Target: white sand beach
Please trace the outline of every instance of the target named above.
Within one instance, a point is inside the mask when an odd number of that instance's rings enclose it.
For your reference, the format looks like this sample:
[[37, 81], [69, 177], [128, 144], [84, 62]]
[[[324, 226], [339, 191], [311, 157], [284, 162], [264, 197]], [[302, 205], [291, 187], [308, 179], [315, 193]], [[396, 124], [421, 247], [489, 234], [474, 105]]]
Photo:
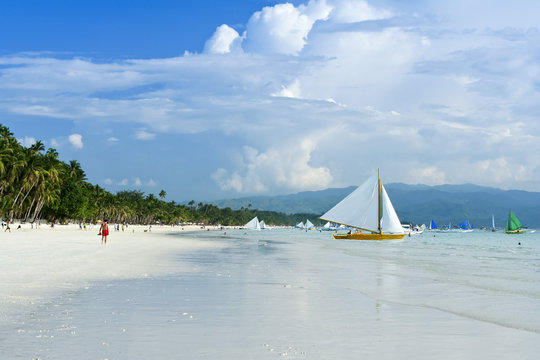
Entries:
[[15, 230], [0, 233], [0, 312], [0, 359], [166, 359], [170, 358], [239, 359], [510, 359], [536, 359], [540, 346], [540, 316], [537, 310], [539, 294], [537, 263], [540, 244], [537, 233], [519, 237], [520, 245], [503, 233], [483, 232], [419, 236], [401, 241], [375, 242], [346, 242], [332, 240], [328, 233], [278, 229], [266, 231], [226, 230], [187, 232], [201, 228], [159, 227], [131, 226], [123, 232], [112, 231], [107, 245], [102, 245], [97, 227], [84, 231], [74, 225]]
[[172, 232], [201, 230], [199, 226], [174, 227], [153, 225], [150, 231], [148, 226], [130, 225], [125, 230], [116, 231], [110, 225], [110, 234], [106, 245], [101, 245], [101, 238], [98, 234], [99, 226], [87, 226], [86, 230], [81, 230], [78, 225], [57, 225], [53, 228], [42, 224], [39, 229], [31, 228], [29, 224], [23, 224], [20, 230], [17, 224], [11, 224], [11, 232], [0, 232], [0, 243], [0, 312], [5, 312], [17, 305], [30, 305], [63, 291], [85, 287], [91, 281], [150, 277], [161, 275], [173, 271], [190, 271], [180, 267], [177, 262], [173, 268], [168, 254], [203, 248], [211, 245], [200, 241], [184, 238], [180, 240], [167, 234]]

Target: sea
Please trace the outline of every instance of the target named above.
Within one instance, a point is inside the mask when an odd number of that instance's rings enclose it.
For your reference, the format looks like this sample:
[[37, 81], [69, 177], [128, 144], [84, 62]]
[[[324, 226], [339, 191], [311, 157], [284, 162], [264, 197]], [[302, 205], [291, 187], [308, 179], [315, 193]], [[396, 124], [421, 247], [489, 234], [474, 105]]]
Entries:
[[271, 229], [260, 231], [232, 230], [171, 234], [178, 241], [193, 237], [219, 246], [171, 255], [183, 270], [158, 277], [99, 282], [78, 290], [71, 290], [19, 313], [11, 314], [0, 321], [0, 359], [344, 359], [540, 359], [540, 236], [539, 232], [517, 235], [477, 230], [470, 233], [439, 233], [430, 231], [395, 241], [355, 241], [333, 240], [329, 232], [312, 230]]

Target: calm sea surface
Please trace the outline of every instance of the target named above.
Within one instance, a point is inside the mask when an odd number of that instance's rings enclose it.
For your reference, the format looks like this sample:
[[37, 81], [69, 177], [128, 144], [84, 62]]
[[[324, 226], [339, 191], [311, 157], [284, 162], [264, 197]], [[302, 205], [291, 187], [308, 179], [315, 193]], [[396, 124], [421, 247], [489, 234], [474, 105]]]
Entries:
[[87, 288], [70, 292], [17, 314], [11, 314], [0, 321], [0, 359], [456, 359], [540, 359], [540, 234], [510, 235], [480, 231], [448, 234], [428, 232], [399, 241], [370, 242], [332, 240], [329, 232], [272, 229], [261, 231], [227, 230], [227, 237], [220, 231], [175, 234], [179, 242], [184, 237], [197, 237], [223, 246], [174, 255], [178, 263], [188, 264], [191, 271], [161, 277], [96, 283]]

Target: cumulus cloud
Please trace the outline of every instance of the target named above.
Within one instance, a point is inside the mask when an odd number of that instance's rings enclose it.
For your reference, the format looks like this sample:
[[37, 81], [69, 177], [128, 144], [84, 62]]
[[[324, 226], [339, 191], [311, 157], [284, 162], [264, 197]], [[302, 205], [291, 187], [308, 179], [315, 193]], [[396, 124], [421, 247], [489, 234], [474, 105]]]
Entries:
[[204, 50], [206, 53], [217, 54], [222, 54], [229, 53], [233, 50], [240, 49], [240, 45], [241, 39], [237, 31], [225, 24], [218, 27], [215, 32], [209, 40], [205, 44]]
[[82, 135], [78, 134], [72, 134], [68, 136], [68, 139], [69, 141], [75, 149], [81, 149], [83, 148]]
[[120, 141], [119, 140], [119, 139], [115, 137], [111, 137], [107, 138], [107, 141], [112, 143]]
[[262, 53], [275, 53], [291, 55], [295, 55], [299, 53], [306, 43], [308, 35], [315, 21], [327, 18], [331, 11], [331, 7], [326, 5], [324, 0], [319, 1], [313, 0], [307, 4], [296, 7], [290, 3], [278, 4], [272, 7], [266, 7], [259, 11], [253, 14], [247, 24], [246, 31], [246, 38], [244, 42], [244, 48], [248, 51]]
[[215, 170], [213, 178], [223, 190], [233, 190], [237, 192], [256, 193], [263, 193], [276, 186], [291, 190], [317, 190], [326, 188], [333, 179], [329, 169], [325, 166], [313, 166], [310, 162], [312, 153], [316, 146], [316, 140], [308, 137], [296, 143], [277, 148], [270, 149], [264, 152], [260, 152], [254, 148], [245, 145], [243, 152], [243, 163], [241, 168], [230, 173], [222, 168]]

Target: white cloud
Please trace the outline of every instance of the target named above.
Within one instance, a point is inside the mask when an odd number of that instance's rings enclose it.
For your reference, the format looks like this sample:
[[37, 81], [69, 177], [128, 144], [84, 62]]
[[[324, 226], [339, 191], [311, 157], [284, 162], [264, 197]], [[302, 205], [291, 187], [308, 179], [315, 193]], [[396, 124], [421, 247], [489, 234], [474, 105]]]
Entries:
[[107, 138], [107, 141], [110, 142], [115, 143], [113, 142], [118, 142], [119, 140], [118, 138], [114, 137], [111, 137]]
[[147, 181], [146, 186], [153, 187], [157, 185], [157, 182], [152, 179], [151, 179]]
[[139, 177], [136, 177], [133, 182], [134, 185], [137, 186], [141, 186], [142, 184], [142, 182]]
[[155, 138], [155, 133], [151, 133], [147, 131], [144, 129], [139, 129], [135, 134], [135, 138], [139, 140], [151, 140]]
[[204, 51], [207, 53], [216, 54], [222, 54], [229, 53], [236, 48], [236, 49], [240, 49], [240, 45], [241, 39], [237, 31], [225, 24], [218, 27], [215, 32], [211, 38], [205, 43], [205, 47]]
[[252, 193], [262, 193], [277, 187], [290, 190], [317, 190], [326, 188], [332, 182], [332, 176], [329, 169], [324, 166], [313, 166], [311, 162], [311, 154], [315, 149], [317, 140], [313, 137], [307, 137], [295, 143], [270, 149], [262, 153], [251, 147], [245, 145], [243, 155], [243, 163], [240, 169], [230, 173], [221, 167], [213, 173], [213, 178], [223, 190], [233, 190], [237, 192]]
[[108, 178], [107, 177], [104, 181], [104, 184], [107, 185], [112, 185], [114, 182], [112, 179]]
[[327, 6], [324, 0], [318, 1], [312, 0], [306, 6], [302, 5], [297, 7], [289, 3], [282, 4], [278, 4], [272, 7], [266, 7], [259, 11], [253, 14], [248, 22], [246, 32], [246, 38], [244, 42], [244, 49], [251, 52], [264, 53], [275, 53], [291, 55], [295, 55], [299, 53], [306, 43], [308, 35], [315, 21], [325, 19], [330, 13], [331, 7]]
[[125, 186], [129, 185], [127, 184], [129, 183], [127, 178], [125, 178], [121, 180], [118, 183], [118, 185]]
[[376, 20], [388, 18], [392, 16], [392, 12], [386, 9], [373, 7], [366, 1], [336, 0], [330, 2], [333, 4], [333, 10], [331, 14], [330, 21], [338, 23], [350, 23], [371, 20]]
[[82, 135], [78, 134], [70, 134], [68, 138], [69, 141], [75, 149], [81, 149], [83, 148]]

